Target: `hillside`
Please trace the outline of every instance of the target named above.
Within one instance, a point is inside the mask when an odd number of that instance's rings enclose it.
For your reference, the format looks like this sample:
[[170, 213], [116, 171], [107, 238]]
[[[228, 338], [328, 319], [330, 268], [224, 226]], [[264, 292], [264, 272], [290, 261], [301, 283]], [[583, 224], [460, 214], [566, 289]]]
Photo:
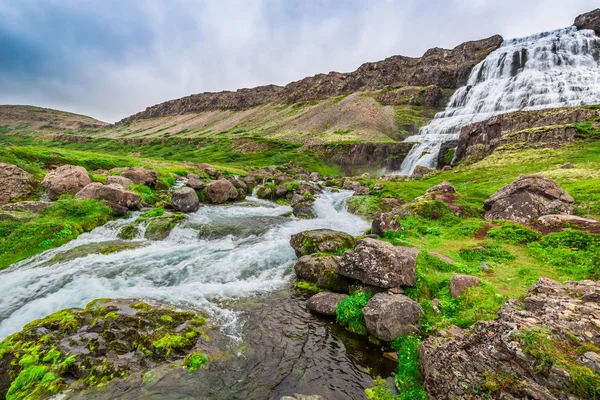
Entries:
[[25, 105], [0, 105], [0, 127], [4, 127], [5, 130], [21, 131], [25, 130], [34, 131], [74, 131], [90, 129], [101, 129], [107, 127], [109, 124], [87, 116], [51, 109]]

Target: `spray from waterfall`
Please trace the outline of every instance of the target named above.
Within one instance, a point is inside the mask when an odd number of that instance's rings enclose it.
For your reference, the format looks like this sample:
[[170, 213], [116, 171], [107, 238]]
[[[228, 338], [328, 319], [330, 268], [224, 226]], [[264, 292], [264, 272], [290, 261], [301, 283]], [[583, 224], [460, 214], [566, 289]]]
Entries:
[[444, 111], [437, 114], [430, 124], [422, 128], [417, 135], [407, 138], [406, 142], [416, 142], [404, 161], [398, 174], [410, 176], [418, 165], [430, 168], [436, 168], [440, 150], [445, 143], [458, 140], [461, 128], [471, 123], [484, 120], [496, 115], [519, 110], [532, 110], [565, 106], [576, 106], [600, 103], [600, 40], [591, 29], [578, 31], [574, 26], [523, 38], [507, 40], [472, 70], [467, 85], [457, 90], [451, 98], [447, 107]]

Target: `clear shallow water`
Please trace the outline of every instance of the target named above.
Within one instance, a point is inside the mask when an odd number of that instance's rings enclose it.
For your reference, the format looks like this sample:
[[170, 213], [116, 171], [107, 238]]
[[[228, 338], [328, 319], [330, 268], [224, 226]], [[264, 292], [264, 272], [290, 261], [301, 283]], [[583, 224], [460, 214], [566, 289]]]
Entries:
[[412, 148], [401, 166], [400, 175], [411, 175], [417, 165], [435, 169], [437, 162], [437, 157], [443, 143], [458, 139], [461, 127], [471, 123], [484, 120], [499, 114], [520, 110], [532, 110], [565, 106], [576, 106], [600, 103], [600, 40], [591, 29], [578, 31], [575, 26], [503, 42], [500, 48], [492, 52], [479, 64], [473, 68], [466, 86], [458, 89], [451, 98], [445, 111], [438, 113], [430, 124], [422, 128], [418, 135], [407, 138], [406, 141], [419, 143]]
[[237, 299], [260, 293], [270, 292], [286, 286], [292, 277], [291, 268], [296, 259], [293, 249], [288, 245], [291, 235], [308, 229], [329, 228], [359, 235], [369, 227], [365, 221], [345, 211], [345, 202], [352, 194], [351, 190], [335, 193], [326, 192], [315, 201], [316, 219], [302, 220], [286, 217], [291, 208], [249, 197], [246, 202], [225, 206], [204, 206], [172, 231], [167, 240], [152, 242], [147, 246], [107, 255], [95, 254], [65, 262], [53, 264], [49, 262], [55, 255], [81, 245], [117, 239], [121, 227], [135, 219], [137, 214], [128, 220], [113, 221], [88, 233], [61, 247], [23, 261], [0, 273], [0, 339], [20, 330], [26, 323], [64, 308], [83, 307], [93, 299], [107, 297], [115, 298], [146, 297], [163, 300], [176, 304], [183, 303], [204, 309], [220, 321], [234, 336], [239, 333], [236, 322], [239, 313], [219, 306], [223, 300]]

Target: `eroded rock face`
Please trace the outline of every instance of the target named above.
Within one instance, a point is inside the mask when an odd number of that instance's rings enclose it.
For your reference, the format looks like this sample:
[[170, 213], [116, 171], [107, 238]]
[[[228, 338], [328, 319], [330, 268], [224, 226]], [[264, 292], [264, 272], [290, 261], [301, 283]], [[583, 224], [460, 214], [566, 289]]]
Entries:
[[573, 198], [563, 189], [558, 184], [542, 175], [528, 175], [519, 178], [509, 185], [502, 188], [484, 202], [484, 207], [486, 211], [485, 218], [489, 220], [510, 220], [522, 223], [527, 223], [537, 219], [541, 216], [551, 214], [573, 214]]
[[595, 31], [596, 35], [600, 36], [600, 8], [595, 10], [581, 15], [576, 18], [574, 24], [578, 29], [590, 29]]
[[43, 379], [34, 379], [30, 384], [12, 388], [11, 395], [30, 398], [44, 398], [67, 389], [72, 385], [82, 388], [150, 369], [156, 366], [184, 361], [187, 354], [207, 354], [206, 344], [203, 339], [210, 329], [204, 317], [196, 312], [179, 310], [167, 304], [159, 303], [148, 304], [134, 299], [112, 300], [102, 299], [91, 302], [83, 309], [62, 310], [43, 319], [31, 322], [21, 331], [5, 339], [2, 344], [6, 346], [0, 366], [0, 377], [10, 377], [8, 381], [2, 380], [0, 394], [3, 398], [7, 393], [9, 384], [24, 370], [24, 365], [5, 362], [13, 358], [29, 359], [35, 367], [53, 375]]
[[21, 199], [30, 195], [34, 189], [35, 181], [32, 175], [18, 167], [10, 164], [0, 163], [0, 204], [5, 204], [15, 200]]
[[474, 276], [464, 275], [456, 275], [451, 279], [450, 286], [451, 296], [454, 298], [461, 296], [465, 290], [470, 288], [479, 286], [479, 278]]
[[416, 261], [419, 251], [415, 248], [394, 246], [389, 243], [374, 239], [368, 238], [359, 241], [354, 251], [346, 252], [335, 272], [340, 275], [361, 281], [366, 284], [382, 288], [391, 288], [401, 286], [413, 286], [416, 281]]
[[[600, 345], [600, 333], [597, 320], [600, 310], [600, 303], [584, 296], [600, 292], [600, 283], [590, 281], [570, 282], [565, 285], [545, 278], [540, 278], [539, 282], [531, 287], [524, 301], [511, 300], [505, 303], [495, 321], [479, 322], [468, 330], [455, 329], [453, 337], [433, 337], [426, 340], [420, 348], [420, 359], [425, 388], [432, 400], [505, 398], [510, 399], [534, 399], [555, 400], [569, 398], [594, 398], [583, 386], [575, 387], [567, 369], [558, 363], [545, 362], [543, 357], [536, 358], [533, 354], [542, 354], [550, 349], [561, 351], [565, 349], [573, 354], [584, 353], [586, 345]], [[576, 360], [572, 359], [573, 366], [588, 368], [585, 363]]]
[[391, 212], [388, 213], [383, 213], [376, 216], [372, 223], [371, 233], [380, 236], [384, 236], [385, 232], [390, 231], [397, 232], [403, 229], [398, 221], [398, 214]]
[[334, 253], [342, 249], [353, 248], [356, 242], [355, 238], [351, 235], [344, 232], [341, 232], [328, 229], [317, 229], [301, 232], [291, 236], [290, 243], [291, 247], [295, 250], [297, 256], [300, 257], [319, 252]]
[[220, 204], [224, 203], [230, 200], [236, 200], [238, 197], [238, 193], [235, 187], [232, 183], [224, 179], [219, 180], [215, 181], [209, 183], [204, 190], [204, 192], [208, 198], [211, 203]]
[[328, 292], [321, 292], [311, 297], [308, 302], [307, 305], [310, 310], [316, 313], [328, 316], [336, 316], [336, 310], [339, 303], [343, 300], [349, 296], [345, 294], [332, 293]]
[[125, 190], [121, 185], [115, 184], [104, 185], [98, 182], [94, 182], [87, 185], [75, 195], [75, 198], [82, 199], [92, 199], [103, 200], [131, 210], [136, 210], [140, 208], [141, 196], [138, 194]]
[[294, 266], [294, 270], [298, 279], [310, 282], [321, 288], [326, 289], [343, 292], [348, 290], [348, 283], [345, 278], [335, 274], [335, 270], [341, 260], [341, 256], [334, 256], [326, 254], [317, 253], [300, 257]]
[[368, 332], [375, 337], [381, 340], [388, 341], [392, 341], [400, 336], [411, 334], [418, 332], [420, 328], [423, 311], [420, 305], [416, 302], [403, 294], [378, 293], [373, 296], [362, 310]]
[[181, 212], [185, 213], [189, 213], [194, 212], [198, 210], [200, 206], [200, 202], [197, 194], [195, 190], [190, 187], [184, 187], [172, 193], [172, 204], [174, 209]]
[[145, 167], [134, 167], [136, 168], [131, 168], [121, 173], [121, 177], [122, 176], [131, 180], [135, 184], [140, 184], [145, 185], [151, 187], [155, 187], [158, 180], [158, 174], [156, 171], [144, 168]]
[[46, 193], [51, 200], [57, 200], [62, 194], [71, 194], [75, 195], [87, 185], [91, 183], [87, 170], [85, 168], [78, 166], [64, 165], [48, 173], [45, 177], [41, 184], [46, 188]]

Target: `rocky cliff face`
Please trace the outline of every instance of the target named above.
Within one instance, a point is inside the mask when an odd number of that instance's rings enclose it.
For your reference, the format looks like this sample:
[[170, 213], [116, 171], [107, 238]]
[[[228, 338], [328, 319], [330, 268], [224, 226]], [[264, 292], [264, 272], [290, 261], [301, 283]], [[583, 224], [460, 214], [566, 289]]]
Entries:
[[588, 29], [595, 30], [596, 34], [600, 36], [600, 8], [595, 10], [581, 15], [576, 18], [574, 24], [578, 29]]
[[451, 50], [436, 48], [429, 50], [420, 59], [401, 56], [394, 56], [381, 61], [362, 64], [356, 71], [348, 73], [331, 72], [327, 74], [320, 74], [291, 83], [283, 87], [272, 85], [258, 87], [250, 89], [241, 89], [235, 92], [201, 93], [170, 101], [149, 107], [144, 111], [122, 120], [121, 124], [143, 119], [215, 110], [244, 110], [265, 104], [274, 103], [291, 104], [307, 100], [320, 100], [336, 96], [345, 95], [356, 92], [410, 86], [426, 86], [435, 85], [442, 88], [455, 88], [465, 84], [471, 69], [492, 51], [499, 47], [503, 40], [498, 34], [486, 39], [464, 43]]

